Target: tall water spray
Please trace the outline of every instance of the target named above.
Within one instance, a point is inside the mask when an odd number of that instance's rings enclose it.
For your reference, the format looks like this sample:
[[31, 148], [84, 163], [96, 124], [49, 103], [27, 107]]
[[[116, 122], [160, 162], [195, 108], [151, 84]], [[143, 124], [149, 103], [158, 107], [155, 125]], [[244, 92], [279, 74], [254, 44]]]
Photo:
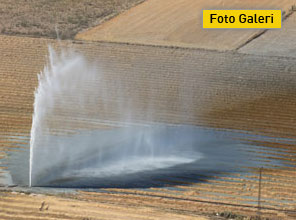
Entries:
[[156, 124], [149, 116], [153, 110], [147, 105], [141, 113], [147, 121], [141, 122], [132, 119], [135, 114], [133, 99], [127, 92], [129, 88], [124, 89], [119, 79], [107, 75], [97, 64], [88, 62], [84, 56], [70, 50], [63, 50], [58, 53], [49, 47], [49, 56], [48, 63], [38, 77], [38, 87], [35, 92], [34, 112], [31, 132], [30, 149], [30, 186], [48, 186], [65, 181], [74, 181], [80, 178], [100, 178], [135, 173], [147, 170], [155, 170], [191, 162], [199, 159], [201, 155], [192, 150], [196, 140], [191, 138], [181, 139], [176, 136], [179, 131], [163, 124]]

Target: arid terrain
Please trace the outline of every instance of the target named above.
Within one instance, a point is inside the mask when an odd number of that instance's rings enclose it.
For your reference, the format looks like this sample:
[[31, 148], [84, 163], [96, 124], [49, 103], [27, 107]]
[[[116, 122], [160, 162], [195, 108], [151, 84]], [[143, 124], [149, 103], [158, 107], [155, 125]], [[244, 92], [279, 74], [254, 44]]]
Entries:
[[44, 37], [57, 38], [57, 31], [61, 39], [71, 39], [80, 31], [86, 28], [92, 27], [99, 24], [104, 21], [113, 17], [123, 11], [143, 1], [141, 0], [98, 0], [94, 1], [88, 0], [84, 0], [80, 1], [72, 0], [48, 1], [44, 0], [33, 0], [29, 2], [26, 0], [0, 0], [0, 33], [12, 35], [27, 35], [37, 37]]
[[[0, 219], [7, 219], [190, 219], [250, 219], [258, 215], [265, 219], [296, 219], [296, 144], [295, 140], [296, 96], [296, 70], [295, 47], [292, 28], [295, 23], [294, 14], [290, 11], [293, 1], [273, 1], [268, 8], [281, 8], [292, 13], [284, 22], [284, 33], [268, 31], [255, 39], [251, 38], [258, 33], [253, 31], [239, 32], [229, 31], [215, 32], [190, 32], [190, 28], [197, 24], [189, 22], [191, 14], [206, 6], [210, 7], [211, 1], [199, 6], [195, 1], [164, 1], [158, 4], [153, 0], [149, 0], [100, 25], [76, 35], [77, 40], [54, 40], [55, 32], [55, 21], [41, 28], [34, 35], [32, 25], [18, 28], [17, 21], [3, 22], [9, 28], [0, 34]], [[218, 171], [214, 169], [200, 167], [200, 172], [190, 173], [189, 171], [176, 175], [150, 180], [153, 184], [149, 187], [123, 187], [92, 189], [77, 189], [28, 188], [25, 184], [15, 185], [13, 180], [8, 184], [4, 181], [15, 152], [27, 152], [29, 147], [35, 89], [38, 83], [37, 75], [47, 62], [48, 44], [55, 48], [68, 47], [83, 54], [91, 62], [97, 63], [106, 76], [105, 82], [121, 81], [121, 92], [116, 99], [128, 100], [132, 99], [134, 103], [134, 120], [145, 120], [145, 106], [153, 106], [153, 118], [157, 122], [203, 126], [224, 131], [234, 131], [239, 134], [232, 137], [241, 142], [237, 147], [221, 153], [222, 162], [213, 157], [208, 163], [221, 168], [226, 164], [229, 170]], [[91, 27], [109, 16], [135, 4], [140, 1], [89, 1], [84, 4], [93, 4], [81, 7], [84, 3], [73, 1], [74, 6], [66, 1], [51, 3], [44, 3], [35, 17], [31, 10], [39, 1], [34, 1], [23, 8], [25, 21], [30, 20], [30, 16], [37, 18], [37, 23], [46, 24], [42, 19], [43, 14], [48, 20], [57, 7], [62, 12], [60, 5], [45, 11], [47, 4], [64, 4], [69, 11], [68, 17], [58, 17], [66, 24], [60, 29], [61, 38], [71, 38], [82, 29]], [[65, 115], [71, 116], [73, 105], [66, 110], [58, 112], [55, 118], [51, 120], [53, 127], [60, 130], [79, 129], [102, 129], [102, 125], [82, 119], [69, 120]], [[0, 4], [0, 15], [8, 19], [14, 6], [3, 1]], [[115, 111], [99, 111], [101, 118], [117, 120], [121, 112]], [[73, 26], [67, 19], [73, 15], [77, 20], [82, 15], [87, 21], [84, 25], [78, 24]], [[88, 106], [90, 113], [86, 119], [99, 117], [90, 110], [102, 108], [99, 104]], [[246, 154], [244, 160], [235, 157], [232, 151]], [[267, 1], [257, 1], [256, 7], [267, 7]], [[231, 7], [221, 0], [216, 7]], [[267, 46], [276, 34], [275, 46]], [[252, 1], [246, 1], [243, 7], [250, 7]], [[156, 14], [164, 16], [158, 24]], [[184, 22], [188, 24], [182, 33], [181, 28]], [[237, 1], [233, 7], [241, 7], [241, 2]], [[260, 202], [258, 197], [261, 171]], [[104, 4], [106, 11], [101, 11], [100, 4]], [[180, 106], [180, 99], [189, 104]], [[237, 166], [243, 168], [243, 172], [236, 171]], [[189, 14], [184, 13], [188, 8], [192, 9]], [[28, 36], [10, 36], [19, 34]]]
[[283, 29], [280, 31], [271, 31], [266, 33], [259, 38], [246, 45], [245, 47], [241, 48], [240, 52], [246, 53], [250, 53], [260, 55], [284, 56], [287, 57], [296, 57], [296, 51], [295, 53], [296, 43], [294, 40], [293, 36], [295, 36], [295, 29], [291, 27], [293, 27], [295, 23], [296, 19], [296, 14], [294, 13], [288, 17], [284, 23]]
[[143, 3], [121, 14], [115, 18], [101, 25], [82, 32], [77, 35], [76, 39], [95, 41], [123, 42], [144, 44], [157, 45], [177, 46], [201, 48], [215, 50], [233, 50], [238, 49], [251, 39], [263, 33], [262, 30], [250, 29], [252, 30], [202, 30], [202, 9], [226, 8], [243, 9], [258, 8], [281, 9], [288, 14], [292, 5], [296, 3], [295, 0], [266, 0], [262, 1], [244, 0], [231, 1], [221, 0], [204, 0], [200, 1], [192, 0], [167, 0], [165, 1], [151, 0]]

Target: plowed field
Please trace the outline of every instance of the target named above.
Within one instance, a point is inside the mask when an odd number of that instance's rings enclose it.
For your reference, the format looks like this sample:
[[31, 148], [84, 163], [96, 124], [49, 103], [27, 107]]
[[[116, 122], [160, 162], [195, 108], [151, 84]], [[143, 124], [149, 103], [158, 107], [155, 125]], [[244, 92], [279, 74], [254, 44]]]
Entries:
[[[184, 49], [105, 43], [78, 42], [62, 41], [61, 45], [67, 45], [84, 54], [90, 60], [100, 64], [108, 77], [107, 82], [115, 78], [121, 81], [123, 94], [128, 94], [136, 103], [137, 120], [143, 119], [141, 113], [147, 102], [147, 97], [154, 101], [150, 103], [155, 109], [155, 118], [160, 122], [199, 125], [225, 129], [235, 129], [245, 133], [266, 135], [262, 140], [251, 136], [240, 141], [248, 144], [248, 148], [235, 149], [249, 154], [248, 159], [257, 161], [256, 166], [246, 167], [247, 171], [243, 173], [231, 172], [219, 172], [203, 170], [193, 175], [184, 174], [172, 177], [155, 180], [153, 187], [132, 189], [121, 188], [103, 189], [98, 192], [81, 191], [77, 194], [60, 194], [56, 196], [40, 196], [15, 194], [10, 192], [27, 190], [23, 189], [1, 187], [0, 216], [4, 219], [51, 219], [108, 219], [125, 218], [129, 219], [162, 218], [196, 218], [203, 213], [209, 214], [228, 211], [242, 215], [257, 215], [259, 167], [263, 166], [262, 181], [261, 214], [267, 217], [290, 219], [295, 218], [296, 191], [295, 186], [295, 137], [296, 133], [294, 123], [296, 102], [295, 91], [295, 58], [266, 57], [229, 52], [225, 53], [201, 50]], [[0, 36], [0, 84], [0, 111], [1, 121], [0, 158], [9, 158], [10, 152], [28, 150], [34, 89], [37, 85], [37, 75], [46, 63], [47, 45], [59, 46], [54, 40]], [[230, 154], [223, 157], [229, 166], [244, 166], [244, 161], [233, 164], [234, 159]], [[180, 93], [183, 100], [191, 105], [187, 108], [179, 104]], [[158, 93], [148, 93], [150, 85], [154, 85]], [[118, 112], [106, 112], [103, 117], [108, 118], [112, 115], [118, 115]], [[75, 128], [81, 126], [91, 128], [83, 119], [84, 124], [78, 123]], [[3, 161], [2, 165], [2, 177], [8, 165]], [[98, 128], [99, 124], [91, 123], [92, 128]], [[60, 128], [68, 129], [64, 125], [60, 120]], [[117, 98], [126, 98], [123, 95]]]

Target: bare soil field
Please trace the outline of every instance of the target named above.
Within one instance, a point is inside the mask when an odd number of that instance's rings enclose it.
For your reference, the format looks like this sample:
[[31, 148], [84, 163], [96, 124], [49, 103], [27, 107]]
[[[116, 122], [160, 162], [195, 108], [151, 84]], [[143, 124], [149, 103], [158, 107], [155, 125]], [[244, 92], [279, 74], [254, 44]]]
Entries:
[[[91, 61], [98, 63], [107, 76], [106, 81], [119, 80], [122, 84], [122, 95], [117, 98], [126, 99], [125, 94], [135, 101], [136, 119], [143, 119], [143, 110], [149, 101], [155, 110], [155, 118], [161, 122], [201, 125], [225, 129], [236, 129], [242, 132], [250, 132], [276, 138], [271, 141], [261, 141], [251, 138], [244, 140], [250, 144], [250, 148], [241, 150], [245, 152], [253, 152], [255, 156], [249, 160], [258, 160], [260, 164], [269, 164], [263, 171], [262, 186], [262, 203], [261, 216], [280, 219], [294, 219], [296, 191], [295, 186], [295, 136], [296, 132], [294, 124], [296, 102], [295, 89], [295, 59], [282, 57], [267, 57], [229, 52], [225, 52], [119, 44], [115, 43], [81, 42], [61, 41], [62, 45], [71, 47], [82, 53]], [[12, 191], [19, 191], [13, 188], [1, 187], [0, 216], [4, 219], [21, 219], [23, 215], [28, 219], [114, 219], [119, 218], [134, 219], [146, 219], [147, 215], [152, 219], [164, 218], [175, 219], [200, 219], [199, 214], [210, 214], [227, 215], [226, 212], [244, 216], [257, 216], [258, 176], [258, 166], [248, 167], [249, 172], [243, 175], [235, 172], [197, 174], [193, 177], [180, 176], [175, 179], [160, 179], [160, 183], [166, 183], [165, 187], [152, 187], [148, 189], [130, 189], [122, 188], [104, 189], [104, 192], [87, 192], [82, 190], [77, 194], [62, 194], [55, 196], [35, 195], [31, 193], [21, 194]], [[0, 158], [6, 158], [12, 151], [21, 151], [29, 146], [29, 140], [33, 107], [33, 93], [37, 83], [37, 73], [41, 71], [46, 62], [47, 49], [48, 43], [58, 49], [58, 43], [53, 40], [38, 38], [0, 36]], [[54, 120], [61, 129], [77, 128], [90, 125], [64, 120], [62, 114]], [[117, 112], [101, 112], [101, 117], [116, 118]], [[192, 103], [187, 109], [180, 105], [180, 96], [187, 103]], [[268, 163], [273, 160], [280, 161], [281, 166]], [[280, 137], [292, 138], [282, 143]], [[5, 172], [5, 164], [1, 164], [1, 172]], [[88, 107], [99, 109], [99, 105]], [[159, 92], [150, 93], [151, 89]], [[230, 154], [229, 163], [233, 162]], [[71, 115], [71, 109], [67, 112]], [[92, 124], [93, 128], [99, 128]]]
[[235, 1], [213, 0], [204, 0], [200, 1], [192, 0], [167, 0], [163, 1], [153, 0], [149, 0], [127, 11], [103, 24], [83, 32], [77, 34], [76, 39], [95, 41], [123, 42], [143, 44], [158, 45], [180, 46], [220, 50], [234, 50], [241, 47], [244, 43], [260, 34], [262, 30], [206, 30], [202, 29], [202, 9], [208, 9], [223, 8], [227, 9], [231, 8], [238, 9], [262, 8], [281, 9], [286, 12], [290, 10], [293, 4], [295, 4], [295, 0], [266, 0], [262, 1], [242, 0]]
[[[295, 183], [296, 177], [295, 112], [296, 104], [295, 85], [296, 63], [293, 52], [286, 40], [292, 41], [293, 27], [292, 17], [287, 20], [285, 32], [290, 33], [286, 36], [276, 32], [268, 32], [241, 49], [243, 53], [210, 51], [188, 48], [158, 47], [154, 45], [181, 46], [203, 48], [218, 50], [235, 50], [258, 34], [258, 31], [202, 31], [198, 19], [202, 8], [215, 6], [229, 8], [249, 8], [255, 4], [258, 8], [281, 8], [287, 11], [295, 1], [231, 1], [195, 1], [191, 0], [165, 1], [148, 0], [102, 25], [78, 34], [76, 38], [88, 41], [57, 41], [46, 38], [21, 37], [0, 35], [0, 219], [7, 219], [161, 219], [249, 219], [259, 215], [264, 219], [296, 219], [296, 192]], [[148, 188], [129, 188], [125, 187], [103, 188], [99, 191], [89, 190], [56, 191], [52, 189], [31, 189], [2, 183], [14, 152], [28, 152], [34, 100], [34, 91], [37, 86], [37, 75], [47, 62], [48, 44], [58, 49], [62, 46], [69, 47], [84, 54], [89, 61], [97, 63], [100, 70], [105, 73], [104, 83], [114, 87], [109, 95], [126, 103], [132, 98], [133, 102], [133, 119], [137, 121], [145, 120], [145, 110], [147, 106], [153, 107], [154, 111], [150, 113], [157, 122], [206, 126], [224, 131], [232, 129], [239, 133], [252, 135], [240, 137], [241, 143], [249, 144], [247, 148], [232, 149], [248, 155], [247, 161], [256, 161], [253, 166], [244, 167], [245, 161], [239, 161], [229, 152], [222, 156], [226, 161], [210, 161], [219, 167], [226, 163], [231, 169], [224, 171], [212, 171], [208, 169], [189, 175], [185, 172], [170, 178], [164, 177], [154, 180], [156, 184]], [[56, 23], [62, 38], [72, 38], [78, 31], [98, 24], [126, 9], [141, 2], [140, 0], [111, 1], [62, 1], [0, 1], [0, 31], [5, 34], [56, 37], [55, 27]], [[102, 124], [95, 122], [94, 118], [118, 120], [121, 114], [118, 110], [104, 111], [100, 103], [88, 105], [89, 114], [80, 119], [73, 120], [75, 106], [58, 111], [55, 118], [50, 119], [52, 126], [60, 131], [66, 131], [80, 129], [103, 129]], [[264, 55], [272, 55], [265, 43], [274, 37], [278, 36], [274, 42], [281, 57]], [[258, 209], [259, 176], [260, 167], [264, 167], [261, 171], [261, 201]], [[241, 165], [247, 172], [234, 172], [230, 170]], [[116, 82], [120, 82], [121, 88], [120, 93], [116, 93]], [[94, 41], [125, 42], [132, 44], [99, 42]], [[264, 135], [262, 139], [257, 139], [254, 134]], [[133, 44], [150, 44], [154, 46], [135, 45]]]
[[270, 30], [268, 31], [260, 37], [254, 40], [245, 46], [238, 50], [243, 53], [255, 54], [269, 56], [273, 56], [296, 57], [296, 43], [294, 39], [296, 34], [295, 26], [296, 22], [296, 14], [295, 12], [288, 17], [283, 24], [283, 29], [279, 31], [274, 31]]
[[197, 214], [188, 214], [171, 210], [169, 211], [165, 209], [161, 210], [154, 206], [148, 207], [149, 206], [144, 207], [134, 206], [127, 203], [110, 202], [102, 200], [100, 201], [96, 201], [87, 199], [67, 198], [52, 196], [48, 196], [40, 194], [35, 194], [27, 195], [23, 193], [12, 193], [0, 191], [0, 219], [6, 219], [66, 219], [93, 220], [98, 219], [102, 220], [113, 219], [124, 219], [129, 220], [136, 219], [134, 220], [143, 219], [186, 219], [205, 220], [210, 218], [195, 215]]
[[[295, 104], [294, 80], [295, 64], [294, 59], [248, 55], [236, 53], [222, 53], [199, 50], [161, 48], [146, 46], [134, 46], [119, 44], [76, 42], [64, 41], [62, 45], [67, 45], [81, 52], [91, 61], [98, 63], [105, 73], [106, 84], [118, 79], [122, 84], [122, 93], [127, 95], [118, 94], [118, 99], [125, 99], [133, 97], [136, 118], [141, 119], [141, 114], [150, 101], [155, 110], [155, 117], [159, 122], [204, 125], [212, 124], [216, 126], [222, 123], [221, 127], [246, 130], [253, 130], [258, 132], [282, 134], [292, 138], [295, 133], [294, 126], [290, 125], [291, 118], [295, 118], [293, 108]], [[46, 60], [48, 43], [57, 48], [59, 44], [53, 40], [17, 37], [0, 36], [1, 72], [1, 111], [9, 117], [17, 117], [17, 121], [12, 120], [6, 123], [3, 119], [1, 128], [6, 130], [15, 126], [23, 126], [19, 122], [21, 115], [25, 116], [29, 131], [33, 104], [33, 92], [37, 85], [37, 74], [42, 70]], [[180, 99], [191, 104], [187, 109], [179, 105]], [[110, 113], [113, 119], [119, 112], [107, 112], [105, 117], [110, 118]], [[285, 102], [285, 111], [280, 110]], [[257, 107], [261, 110], [256, 112]], [[160, 93], [151, 92], [155, 90]], [[17, 90], [13, 90], [16, 86]]]
[[88, 0], [77, 1], [73, 0], [49, 1], [43, 0], [34, 0], [30, 1], [24, 0], [0, 0], [0, 33], [12, 35], [27, 35], [31, 36], [57, 38], [56, 28], [57, 28], [61, 39], [68, 39], [73, 38], [76, 33], [82, 30], [99, 24], [104, 21], [141, 2], [143, 0], [98, 0], [94, 1]]

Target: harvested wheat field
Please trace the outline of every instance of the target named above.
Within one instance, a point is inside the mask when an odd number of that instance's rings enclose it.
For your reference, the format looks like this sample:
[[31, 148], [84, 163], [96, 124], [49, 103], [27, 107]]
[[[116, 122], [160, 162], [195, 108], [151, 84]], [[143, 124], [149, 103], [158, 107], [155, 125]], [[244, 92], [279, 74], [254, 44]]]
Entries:
[[296, 3], [294, 0], [253, 1], [237, 0], [239, 1], [209, 0], [198, 1], [194, 0], [170, 0], [164, 1], [150, 0], [131, 9], [111, 20], [101, 25], [82, 32], [76, 35], [76, 39], [95, 41], [99, 41], [122, 42], [144, 44], [157, 45], [182, 46], [218, 50], [234, 50], [240, 48], [244, 43], [262, 33], [262, 30], [202, 30], [202, 9], [216, 9], [214, 8], [225, 9], [231, 8], [238, 9], [260, 8], [281, 9], [288, 13], [292, 5]]
[[[295, 126], [296, 110], [296, 61], [292, 47], [284, 39], [292, 39], [294, 18], [291, 8], [293, 1], [255, 1], [236, 1], [231, 4], [224, 1], [159, 1], [149, 0], [96, 27], [80, 33], [75, 37], [79, 40], [58, 40], [38, 37], [0, 35], [0, 219], [198, 219], [296, 219], [296, 131]], [[135, 126], [134, 135], [141, 126], [159, 124], [151, 142], [156, 144], [180, 142], [185, 152], [191, 144], [197, 145], [197, 151], [188, 151], [201, 155], [197, 160], [156, 170], [125, 174], [119, 177], [98, 178], [75, 176], [61, 178], [57, 175], [67, 170], [67, 166], [50, 167], [46, 174], [51, 181], [37, 187], [28, 187], [30, 180], [29, 172], [30, 144], [34, 96], [34, 92], [38, 85], [37, 75], [49, 62], [48, 45], [58, 51], [65, 48], [84, 57], [83, 61], [75, 58], [68, 68], [80, 62], [87, 68], [100, 76], [87, 78], [86, 84], [79, 84], [81, 77], [66, 78], [55, 83], [67, 84], [68, 80], [78, 86], [72, 86], [70, 91], [58, 90], [57, 97], [59, 101], [45, 119], [47, 131], [52, 139], [41, 139], [41, 146], [51, 146], [52, 151], [58, 149], [51, 143], [73, 137], [80, 132], [90, 139], [86, 132], [92, 132], [98, 142], [110, 137], [120, 146], [114, 149], [120, 152], [121, 140], [116, 130], [124, 129], [127, 115], [129, 123]], [[199, 14], [195, 12], [207, 7], [244, 8], [254, 7], [263, 9], [267, 5], [271, 8], [281, 8], [290, 13], [284, 23], [285, 37], [275, 31], [202, 31], [196, 27]], [[40, 155], [39, 165], [57, 161], [49, 150], [48, 155]], [[271, 54], [266, 45], [275, 34], [278, 40]], [[78, 152], [87, 158], [81, 158], [88, 161], [96, 157], [96, 151], [85, 152]], [[140, 1], [124, 1], [130, 6]], [[29, 27], [22, 34], [32, 35]], [[78, 140], [71, 142], [70, 153]], [[150, 140], [140, 133], [140, 139]], [[79, 103], [81, 97], [88, 99]], [[81, 71], [85, 78], [88, 72]], [[78, 154], [79, 163], [84, 164]]]
[[139, 207], [122, 203], [121, 205], [116, 202], [116, 198], [114, 198], [114, 202], [102, 201], [104, 202], [95, 202], [92, 200], [87, 199], [79, 200], [76, 198], [65, 198], [35, 194], [27, 195], [23, 193], [13, 193], [1, 192], [0, 203], [1, 204], [0, 215], [1, 219], [24, 219], [188, 219], [205, 220], [209, 218], [203, 217], [194, 214], [188, 215], [178, 211], [168, 212], [165, 210], [161, 211], [154, 207]]

